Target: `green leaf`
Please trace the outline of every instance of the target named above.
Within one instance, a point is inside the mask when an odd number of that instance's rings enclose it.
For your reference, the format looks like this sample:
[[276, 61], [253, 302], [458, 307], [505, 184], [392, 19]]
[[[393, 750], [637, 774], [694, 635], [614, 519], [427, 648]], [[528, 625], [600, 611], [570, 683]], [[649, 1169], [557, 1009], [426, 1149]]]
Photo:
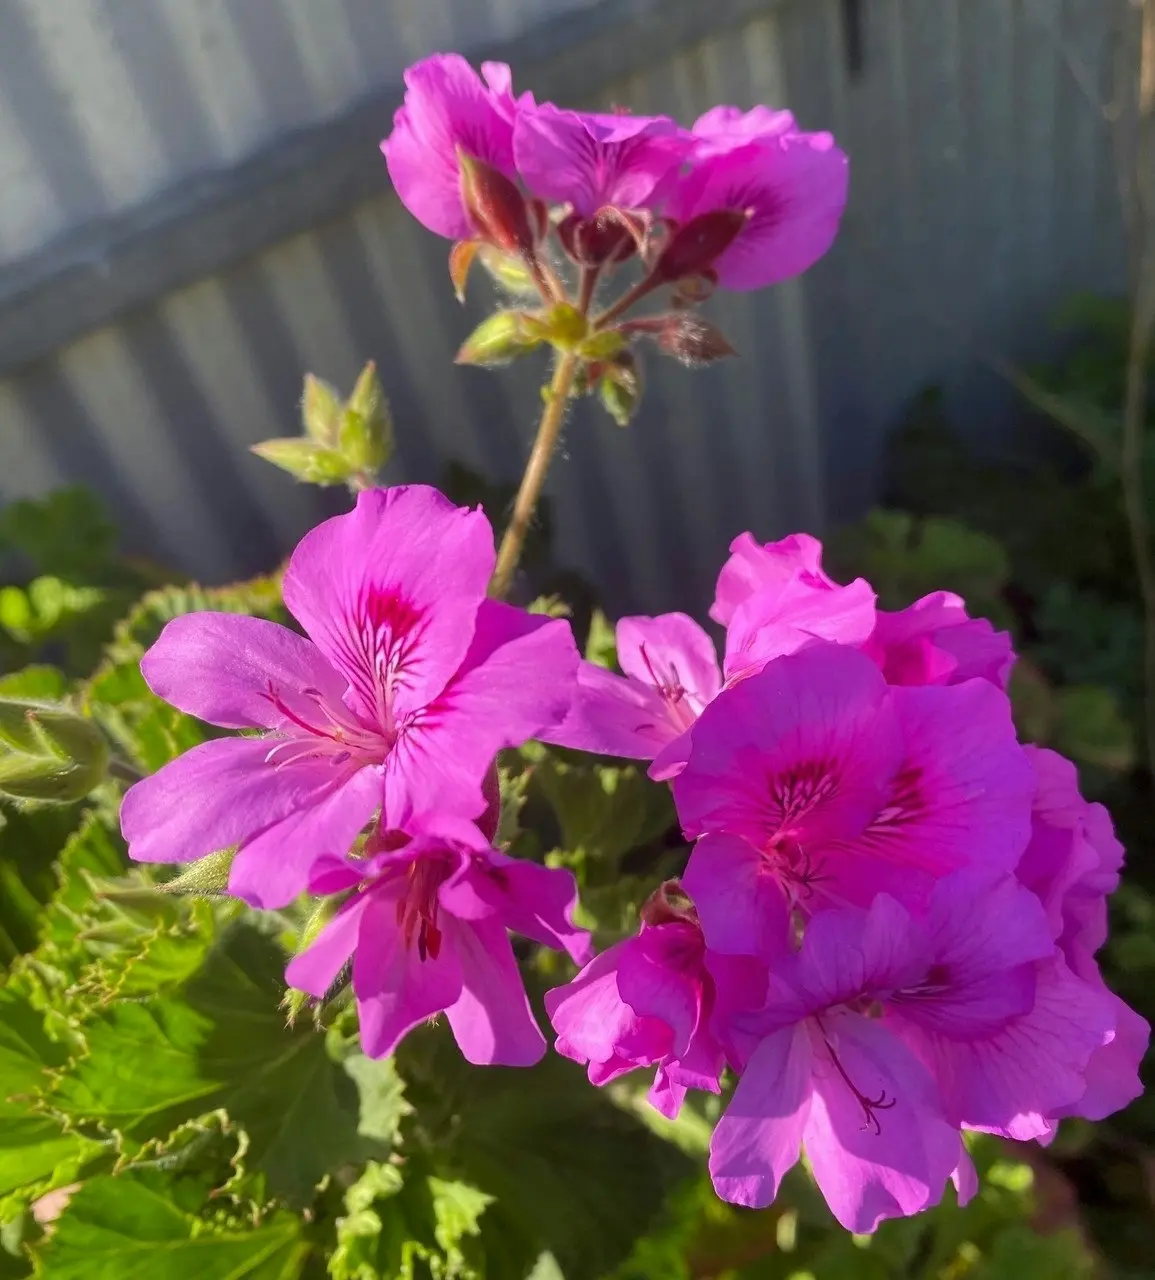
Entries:
[[0, 550], [17, 552], [28, 558], [37, 573], [74, 577], [100, 573], [112, 558], [115, 544], [115, 530], [98, 499], [87, 489], [76, 487], [57, 490], [40, 500], [24, 500], [7, 504], [0, 513]]
[[600, 609], [595, 609], [591, 617], [590, 626], [585, 651], [585, 659], [608, 670], [617, 670], [616, 634], [614, 626]]
[[616, 863], [627, 853], [658, 837], [673, 824], [674, 816], [668, 789], [653, 782], [635, 766], [616, 766], [569, 763], [549, 755], [535, 768], [534, 778], [550, 802], [561, 828], [561, 844], [565, 851], [586, 860]]
[[34, 1251], [36, 1274], [49, 1280], [124, 1280], [128, 1277], [162, 1280], [294, 1280], [302, 1274], [310, 1250], [300, 1218], [281, 1212], [253, 1227], [218, 1226], [180, 1210], [172, 1201], [132, 1175], [97, 1178], [80, 1187], [57, 1222], [53, 1233]]
[[67, 679], [58, 668], [46, 665], [32, 665], [0, 676], [0, 698], [29, 698], [56, 701], [64, 699], [68, 691]]
[[58, 888], [54, 861], [61, 847], [80, 822], [80, 806], [66, 807], [46, 807], [24, 812], [9, 809], [0, 813], [0, 961], [7, 963], [36, 946], [43, 908]]
[[597, 1090], [590, 1089], [581, 1069], [557, 1056], [548, 1056], [531, 1071], [493, 1067], [481, 1072], [464, 1063], [451, 1037], [443, 1029], [415, 1031], [402, 1045], [398, 1063], [418, 1122], [407, 1132], [406, 1156], [423, 1152], [438, 1177], [464, 1182], [494, 1199], [482, 1218], [480, 1245], [486, 1259], [486, 1275], [523, 1276], [544, 1250], [553, 1253], [565, 1276], [600, 1276], [624, 1257], [658, 1211], [666, 1188], [688, 1171], [689, 1164], [676, 1149], [659, 1140]]
[[1054, 733], [1054, 743], [1057, 749], [1079, 761], [1116, 772], [1124, 772], [1132, 766], [1135, 756], [1133, 732], [1110, 690], [1095, 686], [1077, 686], [1058, 690], [1056, 694], [1057, 720]]
[[68, 1115], [121, 1135], [132, 1145], [160, 1139], [182, 1123], [221, 1108], [248, 1137], [247, 1162], [266, 1176], [270, 1193], [301, 1204], [308, 1201], [317, 1182], [332, 1168], [361, 1154], [365, 1145], [357, 1131], [357, 1095], [353, 1083], [328, 1054], [324, 1037], [310, 1027], [287, 1028], [281, 1010], [284, 956], [278, 947], [249, 925], [231, 927], [180, 997], [120, 1001], [86, 1025], [87, 1054], [62, 1075], [50, 1099], [53, 1106]]

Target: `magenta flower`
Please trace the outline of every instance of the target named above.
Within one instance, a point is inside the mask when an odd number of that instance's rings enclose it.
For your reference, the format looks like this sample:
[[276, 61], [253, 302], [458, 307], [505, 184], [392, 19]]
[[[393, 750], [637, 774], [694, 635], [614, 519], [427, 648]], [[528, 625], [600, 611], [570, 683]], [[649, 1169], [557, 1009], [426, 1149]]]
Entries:
[[690, 745], [686, 732], [722, 686], [714, 644], [698, 624], [684, 614], [674, 613], [651, 618], [629, 616], [618, 621], [616, 632], [618, 660], [625, 674], [624, 678], [588, 662], [581, 662], [572, 709], [563, 724], [542, 734], [544, 740], [583, 751], [655, 761], [649, 773], [658, 780], [671, 776], [683, 764]]
[[742, 117], [734, 108], [716, 108], [697, 122], [693, 131], [701, 137], [689, 174], [676, 185], [664, 211], [681, 225], [707, 214], [730, 212], [748, 215], [745, 226], [712, 264], [721, 286], [740, 291], [760, 288], [800, 274], [825, 254], [834, 240], [847, 199], [848, 160], [828, 133], [807, 133], [796, 130], [788, 113], [776, 113], [760, 107]]
[[897, 612], [878, 611], [875, 629], [863, 648], [877, 662], [891, 685], [954, 684], [973, 678], [983, 678], [1002, 689], [1006, 689], [1014, 659], [1011, 637], [983, 619], [969, 619], [962, 598], [948, 592], [936, 592]]
[[1046, 913], [1050, 932], [1071, 971], [1107, 999], [1113, 1015], [1113, 1034], [1095, 1053], [1088, 1068], [1085, 1093], [1056, 1113], [1099, 1120], [1128, 1104], [1143, 1092], [1138, 1070], [1149, 1041], [1150, 1029], [1146, 1021], [1106, 988], [1094, 957], [1107, 938], [1107, 898], [1118, 885], [1124, 850], [1114, 835], [1109, 815], [1102, 805], [1087, 803], [1079, 792], [1075, 766], [1053, 751], [1030, 747], [1024, 750], [1035, 771], [1038, 787], [1034, 805], [1031, 840], [1016, 870], [1019, 880], [1037, 895]]
[[589, 956], [588, 934], [573, 925], [576, 887], [571, 873], [508, 857], [492, 848], [471, 823], [455, 822], [423, 830], [395, 851], [375, 853], [363, 860], [327, 857], [315, 863], [309, 889], [322, 895], [355, 890], [309, 948], [291, 959], [286, 975], [287, 983], [322, 1000], [352, 955], [352, 985], [358, 1009], [362, 1047], [370, 1057], [387, 1057], [409, 1030], [444, 1010], [463, 1055], [473, 1064], [531, 1065], [542, 1057], [546, 1044], [530, 1009], [507, 929], [568, 953], [580, 963]]
[[546, 734], [547, 740], [576, 749], [653, 761], [649, 774], [656, 780], [669, 780], [683, 767], [690, 751], [690, 730], [706, 705], [727, 685], [762, 668], [768, 661], [823, 639], [858, 645], [869, 636], [875, 624], [874, 593], [861, 578], [844, 588], [815, 573], [790, 549], [780, 558], [781, 573], [766, 572], [746, 594], [723, 569], [727, 600], [733, 602], [722, 673], [712, 640], [698, 624], [684, 614], [623, 618], [616, 627], [617, 651], [624, 678], [589, 663], [581, 664], [573, 709], [561, 727]]
[[588, 219], [605, 206], [626, 210], [651, 209], [660, 201], [695, 142], [672, 118], [572, 112], [547, 103], [528, 107], [518, 112], [512, 140], [517, 168], [532, 194], [557, 204], [570, 204], [577, 214]]
[[344, 853], [380, 809], [384, 827], [405, 827], [415, 815], [481, 816], [486, 806], [481, 784], [497, 752], [560, 722], [570, 705], [578, 658], [568, 626], [484, 599], [495, 558], [491, 530], [482, 512], [456, 507], [431, 487], [411, 486], [361, 493], [354, 511], [326, 521], [306, 535], [291, 557], [284, 581], [284, 600], [310, 638], [263, 620], [216, 613], [192, 614], [170, 621], [141, 664], [152, 691], [181, 710], [224, 728], [262, 730], [260, 736], [225, 737], [198, 746], [128, 791], [120, 815], [131, 856], [139, 861], [181, 862], [239, 844], [230, 879], [230, 890], [256, 906], [281, 907], [305, 889], [313, 859], [321, 852]]
[[683, 828], [689, 839], [699, 838], [683, 880], [698, 909], [710, 950], [731, 954], [772, 955], [783, 902], [810, 910], [825, 901], [867, 904], [881, 890], [920, 908], [938, 877], [974, 865], [994, 873], [1012, 871], [1028, 839], [1033, 777], [1017, 743], [1006, 696], [983, 680], [950, 687], [894, 688], [866, 655], [847, 647], [817, 643], [730, 687], [707, 707], [695, 725], [689, 762], [671, 784]]
[[597, 956], [568, 984], [546, 993], [546, 1008], [557, 1034], [556, 1051], [588, 1066], [588, 1078], [599, 1086], [637, 1068], [658, 1067], [648, 1100], [661, 1113], [672, 1119], [678, 1114], [688, 1087], [720, 1092], [719, 1076], [725, 1063], [724, 1051], [709, 1029], [714, 1010], [714, 981], [706, 967], [704, 942], [692, 910], [664, 911], [634, 935]]
[[436, 54], [408, 67], [404, 76], [406, 91], [404, 102], [395, 115], [393, 131], [380, 145], [397, 194], [410, 213], [433, 233], [455, 240], [472, 238], [477, 232], [462, 200], [459, 148], [512, 180], [516, 175], [513, 148], [513, 130], [517, 107], [512, 94], [510, 69], [504, 63], [482, 63], [482, 78], [459, 54]]
[[945, 1117], [942, 1100], [932, 1075], [911, 1050], [869, 1013], [873, 1003], [924, 978], [927, 955], [910, 940], [909, 915], [894, 901], [881, 895], [868, 912], [823, 911], [810, 920], [800, 952], [783, 955], [772, 969], [764, 1009], [747, 1019], [747, 1029], [759, 1035], [728, 1108], [714, 1130], [709, 1164], [715, 1189], [724, 1200], [752, 1207], [769, 1206], [804, 1147], [817, 1182], [836, 1218], [850, 1231], [871, 1232], [885, 1218], [916, 1213], [939, 1202], [947, 1179], [967, 1163], [959, 1132]]

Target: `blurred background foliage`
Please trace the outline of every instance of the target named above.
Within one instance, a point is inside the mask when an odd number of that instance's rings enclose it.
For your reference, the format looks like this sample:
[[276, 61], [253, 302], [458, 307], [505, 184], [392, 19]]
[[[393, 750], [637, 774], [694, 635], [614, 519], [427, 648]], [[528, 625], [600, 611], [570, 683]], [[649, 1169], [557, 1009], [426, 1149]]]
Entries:
[[[61, 1280], [333, 1277], [337, 1280], [738, 1280], [836, 1277], [1015, 1280], [1155, 1275], [1155, 1098], [1097, 1126], [1069, 1123], [1049, 1150], [975, 1140], [984, 1189], [964, 1211], [948, 1195], [938, 1210], [858, 1239], [838, 1229], [801, 1167], [770, 1211], [748, 1212], [718, 1202], [705, 1172], [705, 1149], [721, 1100], [699, 1096], [671, 1123], [644, 1105], [644, 1078], [595, 1091], [574, 1064], [551, 1056], [531, 1071], [467, 1067], [442, 1026], [411, 1035], [393, 1061], [373, 1062], [359, 1053], [353, 1011], [344, 999], [286, 1019], [282, 964], [305, 924], [305, 909], [253, 914], [217, 895], [164, 892], [167, 868], [129, 868], [115, 818], [122, 785], [217, 732], [161, 703], [143, 685], [138, 659], [167, 619], [198, 608], [230, 609], [285, 621], [277, 575], [212, 590], [173, 580], [163, 569], [117, 556], [115, 531], [90, 495], [72, 489], [0, 513], [0, 696], [64, 698], [102, 728], [116, 752], [111, 778], [80, 804], [2, 809], [0, 851], [0, 1280], [33, 1274]], [[1114, 987], [1150, 1019], [1155, 1012], [1155, 837], [1142, 705], [1144, 624], [1122, 496], [1117, 416], [1126, 361], [1127, 305], [1085, 298], [1064, 314], [1072, 352], [1059, 366], [1014, 372], [1023, 400], [1022, 424], [997, 457], [973, 453], [930, 391], [892, 439], [882, 505], [829, 540], [827, 567], [836, 577], [867, 576], [887, 609], [944, 588], [1014, 635], [1021, 656], [1011, 688], [1021, 732], [1074, 758], [1087, 794], [1108, 804], [1130, 855], [1104, 966]], [[517, 854], [574, 870], [586, 920], [603, 946], [636, 926], [638, 903], [687, 857], [667, 793], [638, 768], [532, 745], [502, 759], [502, 840]], [[569, 615], [591, 661], [614, 664], [613, 633], [590, 586], [552, 563], [546, 510], [525, 560], [540, 610]], [[444, 481], [455, 500], [483, 503], [498, 526], [512, 495], [455, 466]], [[532, 992], [567, 979], [568, 960], [527, 946], [520, 952]], [[1155, 412], [1149, 413], [1144, 460], [1155, 459]]]

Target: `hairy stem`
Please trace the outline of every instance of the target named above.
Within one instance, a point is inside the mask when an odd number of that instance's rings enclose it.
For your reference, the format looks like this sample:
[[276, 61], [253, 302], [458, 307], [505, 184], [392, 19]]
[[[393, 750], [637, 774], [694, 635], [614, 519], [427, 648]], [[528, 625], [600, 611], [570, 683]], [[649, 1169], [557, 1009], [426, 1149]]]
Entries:
[[579, 357], [573, 352], [559, 352], [534, 443], [515, 501], [512, 516], [502, 540], [489, 593], [494, 598], [501, 599], [507, 594], [521, 557], [552, 457], [556, 448], [564, 419], [567, 402], [572, 391], [579, 364]]
[[1155, 562], [1143, 486], [1144, 443], [1148, 393], [1148, 370], [1155, 333], [1155, 156], [1151, 155], [1155, 147], [1155, 0], [1145, 0], [1142, 10], [1135, 143], [1135, 169], [1130, 189], [1133, 205], [1135, 244], [1134, 286], [1123, 414], [1121, 462], [1123, 495], [1144, 614], [1144, 687], [1145, 734], [1149, 769], [1155, 780]]
[[646, 297], [665, 282], [650, 275], [638, 281], [604, 311], [592, 319], [592, 328], [601, 329], [623, 314], [639, 301]]

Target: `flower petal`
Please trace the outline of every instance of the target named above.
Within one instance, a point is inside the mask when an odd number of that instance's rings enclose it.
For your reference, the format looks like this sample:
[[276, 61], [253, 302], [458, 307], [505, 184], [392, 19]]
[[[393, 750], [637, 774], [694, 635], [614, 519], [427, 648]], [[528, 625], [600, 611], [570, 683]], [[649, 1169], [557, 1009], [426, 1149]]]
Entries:
[[561, 723], [537, 734], [542, 741], [595, 754], [645, 760], [653, 759], [669, 744], [683, 735], [670, 718], [666, 703], [652, 687], [620, 676], [592, 663], [582, 661], [578, 667], [574, 700], [569, 712]]
[[728, 627], [738, 607], [753, 594], [767, 588], [783, 589], [798, 575], [813, 589], [832, 588], [837, 586], [821, 568], [822, 543], [808, 534], [796, 534], [774, 542], [759, 544], [751, 533], [745, 531], [730, 543], [730, 556], [719, 574], [714, 602], [708, 614], [718, 624]]
[[294, 956], [287, 966], [285, 978], [287, 985], [307, 993], [318, 999], [323, 999], [356, 949], [364, 911], [370, 900], [366, 894], [349, 900], [325, 927], [308, 948]]
[[710, 1145], [709, 1169], [715, 1190], [723, 1200], [753, 1208], [765, 1208], [774, 1201], [786, 1173], [797, 1163], [811, 1105], [810, 1048], [804, 1027], [790, 1027], [767, 1037], [758, 1045], [738, 1083], [731, 1101], [715, 1128]]
[[462, 991], [462, 968], [450, 937], [445, 933], [437, 957], [427, 953], [423, 960], [415, 950], [406, 946], [397, 924], [394, 899], [377, 894], [365, 912], [353, 966], [353, 986], [358, 1005], [361, 1045], [368, 1056], [378, 1058], [390, 1055], [407, 1032], [457, 1001]]
[[714, 643], [699, 625], [684, 613], [671, 613], [652, 617], [624, 617], [617, 622], [616, 633], [618, 662], [626, 675], [644, 684], [673, 684], [686, 692], [696, 713], [716, 696], [722, 686]]
[[313, 805], [303, 808], [243, 843], [230, 869], [229, 891], [256, 908], [271, 909], [285, 907], [310, 886], [310, 875], [320, 854], [344, 855], [382, 803], [382, 769], [377, 766], [362, 768]]
[[480, 785], [498, 750], [518, 745], [563, 721], [572, 701], [578, 657], [569, 623], [529, 614], [506, 605], [486, 600], [477, 613], [474, 637], [459, 671], [440, 696], [404, 731], [387, 763], [386, 797], [392, 826], [394, 814], [404, 810], [419, 816], [449, 807], [457, 807], [461, 817], [478, 817], [486, 806]]
[[901, 1042], [876, 1023], [852, 1013], [824, 1019], [824, 1032], [831, 1048], [826, 1052], [815, 1050], [813, 1073], [814, 1098], [804, 1133], [805, 1148], [817, 1182], [836, 1218], [846, 1229], [858, 1233], [872, 1233], [883, 1219], [914, 1214], [938, 1203], [964, 1152], [959, 1134], [944, 1118], [934, 1082], [924, 1067]]
[[347, 686], [308, 639], [271, 621], [234, 614], [206, 611], [171, 619], [141, 661], [141, 671], [154, 694], [186, 713], [223, 728], [280, 728], [289, 722], [275, 704], [275, 698], [315, 688], [325, 699], [339, 703]]
[[791, 951], [789, 908], [777, 877], [769, 873], [758, 851], [742, 837], [723, 834], [702, 836], [695, 845], [681, 883], [694, 902], [708, 948], [719, 954], [758, 957], [769, 962]]
[[499, 921], [489, 919], [472, 922], [446, 921], [446, 933], [452, 933], [454, 947], [460, 959], [464, 985], [458, 998], [447, 1010], [447, 1017], [460, 1048], [467, 1061], [481, 1065], [530, 1066], [545, 1054], [546, 1043], [533, 1015], [505, 928]]
[[483, 513], [455, 507], [435, 489], [417, 485], [361, 492], [354, 511], [324, 521], [303, 538], [290, 559], [283, 586], [284, 601], [328, 661], [350, 682], [349, 703], [366, 723], [384, 729], [382, 704], [387, 686], [394, 721], [424, 707], [442, 691], [468, 651], [478, 608], [483, 599], [494, 562], [492, 532]]
[[875, 664], [855, 650], [818, 642], [802, 652], [782, 658], [719, 695], [705, 710], [693, 729], [693, 747], [687, 767], [671, 783], [685, 834], [690, 838], [718, 830], [745, 836], [759, 847], [785, 831], [809, 851], [819, 852], [829, 841], [856, 835], [879, 809], [901, 755], [898, 728], [887, 702], [887, 688]]
[[157, 772], [132, 786], [123, 799], [120, 824], [132, 858], [143, 862], [185, 862], [241, 843], [300, 810], [321, 802], [344, 775], [325, 761], [305, 761], [278, 768], [266, 762], [270, 747], [266, 739], [222, 738], [198, 745]]

